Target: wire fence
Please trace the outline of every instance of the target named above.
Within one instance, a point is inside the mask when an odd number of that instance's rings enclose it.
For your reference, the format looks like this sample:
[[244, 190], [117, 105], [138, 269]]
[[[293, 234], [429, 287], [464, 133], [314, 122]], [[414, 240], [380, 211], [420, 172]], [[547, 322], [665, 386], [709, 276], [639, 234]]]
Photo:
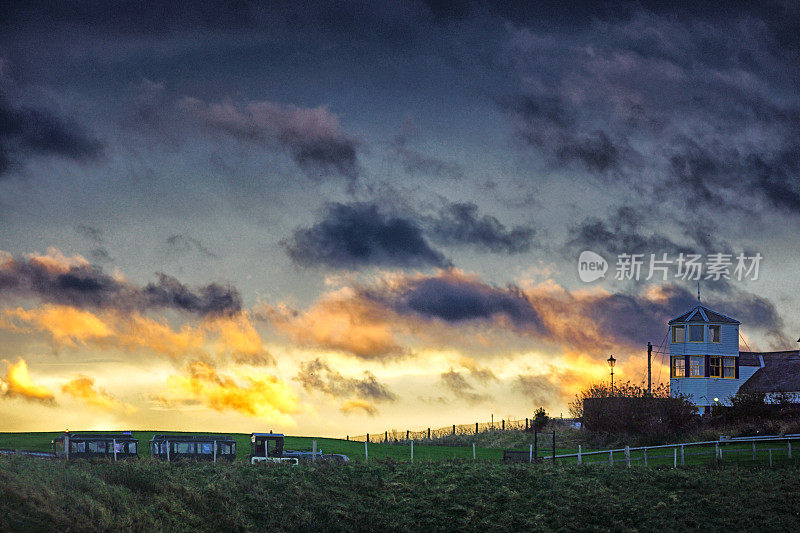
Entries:
[[449, 436], [458, 435], [473, 435], [490, 431], [532, 430], [531, 418], [521, 419], [502, 419], [498, 421], [478, 422], [467, 424], [459, 424], [438, 428], [428, 428], [417, 431], [392, 429], [386, 430], [382, 433], [371, 433], [353, 436], [347, 435], [346, 440], [361, 442], [390, 443], [406, 443], [412, 441], [418, 442], [428, 440], [438, 439]]

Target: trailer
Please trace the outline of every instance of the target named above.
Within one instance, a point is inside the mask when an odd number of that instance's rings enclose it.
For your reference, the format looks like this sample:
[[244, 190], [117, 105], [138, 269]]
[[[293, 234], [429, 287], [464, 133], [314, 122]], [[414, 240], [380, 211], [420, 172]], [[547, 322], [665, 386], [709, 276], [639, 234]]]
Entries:
[[134, 438], [131, 430], [120, 433], [72, 433], [66, 431], [51, 441], [53, 448], [54, 457], [67, 459], [76, 458], [103, 458], [124, 459], [138, 457], [138, 439]]
[[341, 463], [348, 462], [349, 458], [345, 455], [339, 454], [323, 454], [321, 449], [315, 452], [283, 450], [285, 435], [273, 432], [268, 433], [251, 433], [251, 452], [248, 458], [251, 464], [262, 462], [269, 462], [296, 465], [301, 463], [322, 462], [330, 462]]
[[150, 455], [166, 461], [187, 460], [214, 461], [223, 460], [231, 462], [235, 459], [236, 451], [236, 444], [233, 438], [227, 435], [204, 435], [158, 434], [153, 436], [150, 442]]

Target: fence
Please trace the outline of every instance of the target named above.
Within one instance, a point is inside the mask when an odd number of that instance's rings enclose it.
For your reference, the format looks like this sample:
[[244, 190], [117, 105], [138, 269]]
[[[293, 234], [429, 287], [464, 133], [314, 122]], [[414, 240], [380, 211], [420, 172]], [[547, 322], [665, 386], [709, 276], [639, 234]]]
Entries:
[[432, 429], [428, 428], [420, 431], [402, 430], [393, 429], [387, 430], [382, 433], [370, 433], [363, 435], [352, 436], [348, 435], [347, 440], [362, 442], [387, 442], [406, 443], [410, 441], [421, 441], [441, 438], [454, 435], [472, 435], [489, 431], [522, 430], [528, 430], [532, 428], [531, 419], [526, 418], [522, 419], [503, 419], [499, 421], [483, 422], [477, 422], [469, 424], [461, 424]]
[[[561, 463], [593, 464], [602, 463], [612, 465], [623, 463], [628, 467], [638, 462], [645, 466], [656, 465], [669, 465], [673, 467], [703, 463], [712, 456], [714, 462], [756, 463], [760, 459], [772, 466], [774, 461], [793, 460], [793, 442], [800, 441], [800, 433], [791, 435], [729, 438], [723, 437], [715, 441], [709, 441], [638, 447], [628, 447], [605, 450], [582, 452], [580, 444], [576, 453], [552, 455], [552, 464]], [[786, 443], [777, 447], [772, 447], [777, 443]], [[795, 444], [795, 455], [798, 450]]]

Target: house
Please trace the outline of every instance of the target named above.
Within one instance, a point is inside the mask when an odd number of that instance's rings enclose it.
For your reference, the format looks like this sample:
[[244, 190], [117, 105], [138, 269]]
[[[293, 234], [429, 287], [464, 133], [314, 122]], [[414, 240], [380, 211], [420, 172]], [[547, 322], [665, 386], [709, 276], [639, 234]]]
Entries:
[[740, 390], [767, 394], [767, 398], [778, 393], [788, 393], [800, 396], [800, 353], [796, 350], [772, 352], [739, 352], [739, 321], [705, 307], [698, 301], [697, 305], [687, 312], [669, 321], [670, 353], [670, 392], [686, 395], [702, 412], [708, 412], [714, 403], [730, 405], [729, 399]]

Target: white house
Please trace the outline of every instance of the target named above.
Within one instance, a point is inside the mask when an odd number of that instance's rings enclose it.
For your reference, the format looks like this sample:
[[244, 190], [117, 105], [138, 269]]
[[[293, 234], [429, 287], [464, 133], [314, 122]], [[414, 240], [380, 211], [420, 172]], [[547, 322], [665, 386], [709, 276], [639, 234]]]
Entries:
[[729, 398], [741, 388], [749, 392], [763, 392], [769, 394], [780, 392], [800, 393], [800, 355], [797, 350], [776, 352], [739, 352], [739, 321], [707, 308], [699, 303], [694, 308], [669, 322], [670, 350], [670, 391], [687, 395], [695, 405], [706, 413], [714, 403], [729, 405]]

